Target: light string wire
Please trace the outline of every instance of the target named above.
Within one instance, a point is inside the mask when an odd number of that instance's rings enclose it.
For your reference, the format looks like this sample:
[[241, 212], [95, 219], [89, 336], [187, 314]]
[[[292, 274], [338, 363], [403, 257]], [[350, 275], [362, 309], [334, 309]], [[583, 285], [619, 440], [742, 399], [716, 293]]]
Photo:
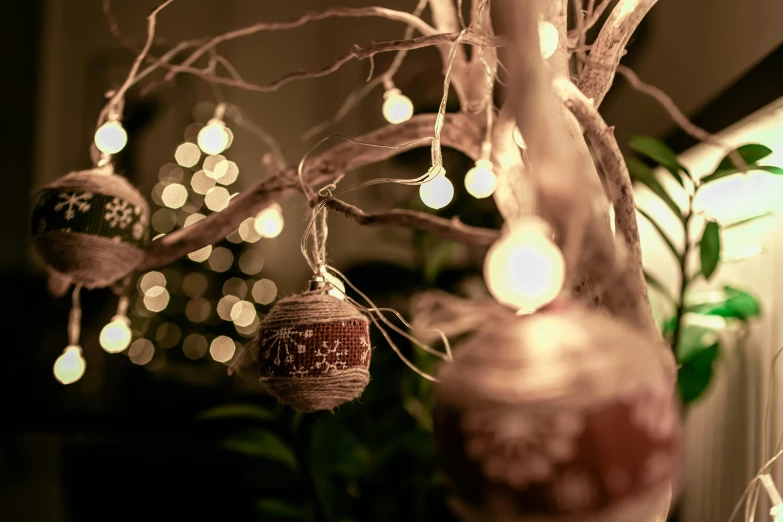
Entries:
[[441, 132], [445, 122], [445, 118], [446, 108], [451, 80], [451, 75], [457, 50], [464, 35], [471, 29], [467, 28], [462, 30], [452, 44], [447, 62], [447, 66], [444, 77], [443, 90], [443, 94], [437, 115], [434, 128], [434, 136], [432, 144], [431, 157], [432, 168], [434, 172], [439, 173], [437, 169], [442, 168], [443, 164], [441, 145]]
[[[758, 502], [759, 482], [762, 476], [766, 474], [768, 469], [783, 455], [783, 433], [776, 446], [776, 452], [770, 459], [765, 462], [756, 475], [750, 482], [744, 491], [734, 508], [727, 522], [732, 522], [735, 518], [746, 499], [750, 497], [746, 504], [745, 515], [745, 521], [752, 522], [755, 520], [755, 514]], [[767, 452], [766, 448], [768, 424], [771, 413], [776, 372], [775, 372], [777, 360], [783, 353], [782, 347], [773, 358], [770, 370], [770, 385], [767, 391], [762, 439], [764, 447], [763, 451], [766, 458]]]
[[69, 314], [68, 329], [69, 346], [79, 346], [80, 329], [82, 312], [80, 302], [80, 293], [82, 286], [81, 284], [75, 284], [72, 294], [72, 306]]

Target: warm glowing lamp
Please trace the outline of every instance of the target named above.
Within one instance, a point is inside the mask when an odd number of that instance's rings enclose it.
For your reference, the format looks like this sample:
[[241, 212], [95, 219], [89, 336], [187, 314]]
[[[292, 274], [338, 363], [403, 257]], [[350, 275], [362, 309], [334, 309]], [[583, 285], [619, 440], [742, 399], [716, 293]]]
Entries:
[[82, 355], [82, 350], [80, 346], [76, 345], [69, 345], [55, 362], [53, 370], [55, 378], [61, 383], [65, 385], [73, 383], [79, 380], [84, 374], [86, 367], [85, 361]]
[[113, 120], [105, 123], [97, 130], [94, 137], [94, 141], [98, 150], [106, 154], [115, 154], [121, 151], [127, 145], [127, 133], [118, 120]]
[[486, 198], [492, 195], [497, 187], [497, 177], [493, 171], [492, 164], [489, 160], [483, 159], [476, 160], [475, 166], [468, 171], [464, 179], [465, 187], [469, 194], [478, 199]]
[[454, 197], [454, 188], [452, 184], [445, 174], [445, 169], [441, 169], [441, 173], [429, 180], [419, 186], [419, 191], [420, 197], [423, 203], [430, 208], [435, 209], [440, 209], [448, 205]]
[[130, 345], [132, 334], [130, 327], [130, 321], [125, 315], [117, 315], [100, 331], [99, 342], [102, 348], [107, 352], [112, 354], [122, 352]]
[[563, 286], [565, 278], [565, 263], [562, 253], [550, 238], [549, 226], [538, 218], [529, 218], [494, 243], [487, 253], [484, 264], [484, 275], [489, 291], [498, 302], [524, 313], [531, 313], [554, 300], [559, 294]]
[[388, 88], [384, 94], [384, 102], [382, 108], [383, 115], [388, 122], [394, 124], [398, 124], [407, 121], [412, 117], [414, 110], [413, 104], [409, 98], [401, 93], [400, 89], [394, 88]]
[[205, 154], [212, 155], [216, 155], [221, 153], [229, 147], [231, 138], [227, 129], [223, 121], [217, 118], [212, 118], [199, 132], [197, 138], [197, 143], [199, 147]]
[[558, 46], [559, 40], [559, 36], [557, 28], [549, 22], [545, 21], [539, 21], [539, 33], [540, 49], [542, 57], [545, 60], [551, 57], [555, 52]]

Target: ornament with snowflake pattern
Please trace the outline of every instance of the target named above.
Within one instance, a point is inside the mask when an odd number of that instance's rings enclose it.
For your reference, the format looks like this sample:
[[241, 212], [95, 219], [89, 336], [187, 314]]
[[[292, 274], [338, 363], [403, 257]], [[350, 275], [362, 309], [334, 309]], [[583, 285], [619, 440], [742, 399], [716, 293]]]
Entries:
[[89, 288], [105, 287], [123, 277], [135, 268], [143, 259], [149, 219], [149, 208], [145, 199], [124, 177], [113, 174], [109, 169], [95, 169], [68, 174], [40, 190], [33, 213], [32, 227], [34, 248], [41, 255], [49, 270], [62, 275], [66, 279]]

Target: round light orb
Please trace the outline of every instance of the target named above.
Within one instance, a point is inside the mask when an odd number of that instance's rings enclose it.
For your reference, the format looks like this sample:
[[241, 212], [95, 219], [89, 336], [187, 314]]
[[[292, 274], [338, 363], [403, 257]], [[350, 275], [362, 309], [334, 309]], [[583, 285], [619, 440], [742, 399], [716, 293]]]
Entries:
[[65, 385], [73, 383], [79, 380], [84, 374], [86, 367], [85, 361], [82, 355], [82, 350], [80, 346], [76, 345], [70, 345], [64, 351], [56, 360], [53, 369], [54, 376], [59, 382]]
[[254, 223], [254, 229], [262, 238], [275, 238], [282, 232], [284, 225], [284, 219], [282, 213], [282, 207], [278, 204], [273, 204], [261, 211], [256, 217]]
[[110, 121], [103, 124], [95, 133], [94, 141], [97, 149], [106, 154], [115, 154], [121, 151], [127, 145], [127, 133], [119, 121]]
[[492, 169], [492, 163], [487, 160], [479, 159], [476, 163], [474, 167], [467, 172], [464, 181], [466, 189], [470, 195], [477, 199], [481, 199], [491, 196], [497, 188], [497, 177]]
[[113, 317], [111, 321], [100, 331], [99, 342], [102, 348], [107, 352], [112, 354], [122, 352], [130, 345], [132, 334], [130, 327], [130, 321], [126, 316], [118, 315]]
[[549, 59], [555, 52], [558, 46], [559, 40], [559, 36], [557, 28], [549, 22], [545, 21], [540, 21], [538, 26], [539, 30], [540, 51], [543, 59]]
[[231, 139], [224, 122], [219, 119], [213, 118], [199, 132], [197, 138], [197, 143], [199, 147], [205, 154], [212, 155], [220, 154], [229, 147]]
[[452, 182], [445, 176], [445, 169], [442, 174], [435, 177], [419, 186], [419, 194], [423, 203], [430, 208], [438, 210], [445, 207], [452, 201], [454, 194], [454, 188]]
[[397, 124], [407, 121], [412, 117], [414, 110], [413, 104], [409, 98], [401, 93], [399, 89], [393, 88], [388, 90], [384, 94], [384, 102], [382, 107], [382, 111], [385, 119], [390, 123]]
[[531, 313], [554, 300], [559, 294], [563, 286], [565, 278], [565, 260], [560, 250], [548, 236], [548, 225], [539, 219], [531, 218], [520, 224], [509, 233], [505, 234], [490, 247], [484, 262], [484, 277], [489, 290], [495, 299], [502, 304], [518, 310], [522, 313]]

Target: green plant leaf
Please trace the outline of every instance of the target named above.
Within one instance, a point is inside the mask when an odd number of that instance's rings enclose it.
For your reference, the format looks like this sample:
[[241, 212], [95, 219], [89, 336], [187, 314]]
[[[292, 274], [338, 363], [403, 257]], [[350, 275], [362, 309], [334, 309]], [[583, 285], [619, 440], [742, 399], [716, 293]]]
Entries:
[[644, 273], [645, 279], [649, 287], [654, 288], [664, 295], [672, 304], [676, 305], [678, 303], [673, 296], [669, 292], [661, 282], [657, 280], [654, 276], [650, 275], [646, 270]]
[[659, 140], [648, 136], [634, 136], [629, 141], [629, 145], [632, 149], [653, 160], [668, 170], [675, 178], [680, 185], [684, 186], [680, 171], [684, 172], [689, 175], [687, 169], [679, 163], [677, 156], [669, 147]]
[[702, 349], [697, 353], [682, 364], [678, 371], [678, 388], [683, 405], [687, 406], [695, 401], [702, 395], [709, 385], [712, 378], [714, 368], [714, 364], [718, 357], [719, 351], [719, 346], [717, 342], [711, 345]]
[[255, 505], [257, 510], [266, 517], [272, 517], [276, 519], [304, 521], [311, 521], [309, 511], [302, 507], [289, 504], [276, 499], [260, 499]]
[[723, 230], [734, 228], [763, 218], [775, 216], [776, 214], [773, 212], [767, 212], [765, 213], [748, 218], [723, 226]]
[[363, 476], [370, 472], [372, 456], [367, 448], [353, 431], [346, 426], [336, 417], [331, 417], [316, 424], [311, 431], [311, 448], [310, 452], [313, 467], [318, 468], [327, 473], [336, 473], [355, 478]]
[[742, 318], [747, 319], [754, 317], [759, 317], [761, 314], [761, 308], [757, 299], [749, 293], [740, 289], [726, 285], [723, 289], [729, 297], [725, 304]]
[[698, 319], [698, 316], [688, 314], [683, 316], [679, 334], [679, 341], [675, 352], [677, 361], [683, 364], [706, 348], [719, 341], [719, 332], [716, 328], [702, 324], [694, 319]]
[[668, 236], [662, 228], [654, 219], [649, 213], [642, 209], [637, 207], [636, 210], [648, 220], [653, 226], [666, 244], [669, 249], [673, 254], [679, 262], [681, 256], [673, 242]]
[[705, 227], [700, 243], [701, 272], [708, 281], [715, 271], [720, 261], [721, 245], [720, 228], [717, 222], [713, 221], [708, 221]]
[[626, 161], [631, 178], [645, 185], [663, 201], [675, 214], [682, 222], [683, 218], [680, 209], [658, 180], [652, 170], [637, 158], [630, 156], [626, 156]]
[[199, 415], [199, 419], [205, 420], [214, 419], [228, 419], [235, 418], [250, 419], [262, 421], [274, 421], [276, 418], [273, 412], [255, 405], [236, 404], [232, 405], [226, 405], [220, 406], [204, 411]]
[[220, 445], [225, 449], [231, 451], [254, 457], [262, 458], [267, 460], [280, 462], [295, 471], [297, 468], [297, 459], [293, 451], [279, 438], [267, 430], [257, 429], [249, 429], [227, 438], [222, 441]]
[[783, 168], [776, 166], [768, 165], [760, 166], [756, 165], [754, 169], [759, 170], [765, 171], [769, 173], [779, 175], [783, 175]]
[[450, 259], [458, 243], [451, 241], [441, 241], [428, 257], [424, 269], [425, 281], [430, 285], [434, 284], [438, 276]]
[[[772, 150], [764, 145], [760, 144], [746, 144], [737, 148], [736, 151], [747, 165], [753, 165], [765, 157], [771, 154]], [[715, 169], [715, 171], [738, 169], [741, 167], [735, 164], [730, 155], [726, 155]]]

